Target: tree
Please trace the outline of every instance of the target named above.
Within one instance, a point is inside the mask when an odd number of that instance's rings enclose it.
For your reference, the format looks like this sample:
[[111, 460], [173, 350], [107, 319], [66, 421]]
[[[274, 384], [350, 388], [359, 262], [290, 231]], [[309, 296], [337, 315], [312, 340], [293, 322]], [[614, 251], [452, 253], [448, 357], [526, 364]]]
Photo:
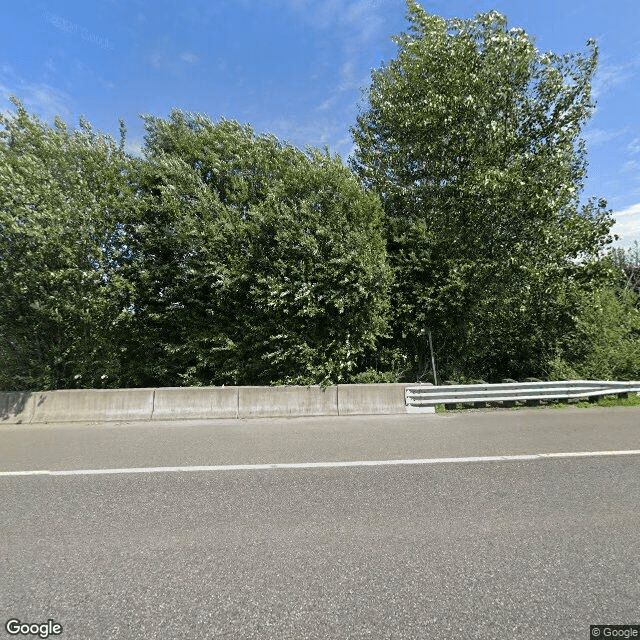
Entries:
[[204, 116], [174, 110], [168, 120], [145, 116], [147, 131], [144, 162], [140, 168], [140, 192], [130, 246], [137, 258], [129, 276], [137, 293], [134, 306], [139, 335], [136, 360], [144, 363], [139, 384], [324, 384], [347, 380], [359, 355], [374, 348], [376, 338], [386, 330], [388, 270], [380, 226], [381, 208], [377, 195], [365, 192], [339, 158], [311, 149], [305, 153], [268, 135], [255, 136], [250, 127], [226, 120], [215, 123]]
[[81, 118], [79, 130], [71, 132], [59, 118], [53, 127], [28, 114], [20, 102], [15, 99], [16, 111], [0, 117], [0, 249], [0, 390], [36, 390], [82, 386], [102, 386], [117, 383], [120, 361], [115, 338], [121, 331], [118, 325], [126, 315], [127, 285], [118, 274], [127, 252], [121, 222], [127, 196], [127, 159], [111, 138], [94, 133], [87, 122]]
[[626, 250], [620, 247], [612, 248], [607, 252], [607, 256], [615, 267], [620, 270], [621, 274], [620, 284], [622, 288], [634, 291], [640, 295], [640, 243], [636, 240], [633, 245]]
[[506, 18], [493, 10], [472, 20], [448, 20], [428, 14], [414, 0], [407, 0], [409, 31], [393, 38], [398, 46], [397, 57], [373, 72], [365, 104], [352, 131], [356, 146], [351, 165], [366, 187], [378, 192], [383, 202], [389, 260], [395, 275], [392, 298], [394, 336], [387, 346], [396, 347], [408, 357], [411, 376], [428, 371], [427, 330], [432, 329], [439, 362], [445, 376], [496, 378], [536, 375], [562, 335], [576, 328], [573, 319], [583, 289], [613, 276], [595, 256], [607, 242], [612, 219], [603, 200], [592, 199], [582, 207], [579, 200], [586, 171], [586, 148], [579, 135], [593, 108], [590, 87], [597, 60], [597, 45], [589, 40], [586, 54], [540, 53], [523, 29], [508, 29]]
[[566, 338], [554, 358], [547, 364], [549, 376], [554, 379], [638, 380], [640, 376], [640, 311], [639, 296], [629, 289], [604, 288], [584, 294], [577, 319], [576, 331]]
[[585, 292], [582, 297], [576, 317], [576, 329], [562, 340], [557, 353], [546, 365], [548, 375], [554, 379], [581, 379], [636, 380], [640, 377], [640, 292], [638, 288], [638, 242], [626, 251], [621, 248], [610, 249], [600, 260], [617, 276], [609, 286]]

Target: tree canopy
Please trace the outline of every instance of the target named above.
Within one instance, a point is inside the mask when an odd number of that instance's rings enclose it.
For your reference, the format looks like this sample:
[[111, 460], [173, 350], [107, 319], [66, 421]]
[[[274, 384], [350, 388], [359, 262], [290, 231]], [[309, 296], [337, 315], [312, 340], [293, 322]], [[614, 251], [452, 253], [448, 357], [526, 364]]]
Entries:
[[580, 287], [612, 276], [595, 257], [607, 242], [612, 219], [603, 200], [592, 199], [584, 207], [579, 203], [587, 168], [585, 143], [579, 136], [593, 109], [590, 87], [597, 60], [596, 43], [587, 42], [587, 52], [562, 55], [539, 52], [523, 29], [508, 27], [506, 18], [494, 10], [470, 20], [446, 19], [426, 13], [416, 2], [407, 1], [409, 30], [393, 39], [399, 47], [396, 57], [373, 73], [363, 108], [352, 131], [356, 145], [352, 167], [367, 187], [377, 192], [383, 201], [389, 257], [395, 276], [392, 298], [394, 336], [390, 344], [400, 348], [418, 376], [426, 368], [426, 331], [432, 330], [445, 376], [465, 371], [471, 376], [492, 377], [540, 374], [545, 359], [553, 353], [559, 336], [570, 329]]
[[135, 253], [140, 255], [141, 274], [156, 274], [138, 282], [137, 312], [150, 320], [140, 326], [153, 327], [154, 361], [171, 363], [172, 374], [158, 373], [160, 381], [177, 377], [186, 384], [218, 384], [323, 383], [345, 381], [359, 354], [374, 348], [376, 339], [386, 328], [389, 274], [381, 230], [381, 207], [376, 195], [365, 192], [340, 159], [311, 148], [305, 153], [268, 135], [255, 136], [251, 128], [228, 120], [215, 123], [204, 117], [175, 110], [167, 120], [147, 116], [146, 159], [142, 187], [144, 193], [136, 236]]
[[0, 116], [0, 241], [0, 389], [43, 389], [76, 386], [101, 386], [108, 377], [117, 378], [120, 365], [111, 340], [125, 310], [128, 286], [118, 271], [127, 253], [120, 222], [127, 198], [129, 161], [110, 137], [94, 133], [87, 121], [81, 120], [79, 129], [71, 133], [59, 118], [53, 127], [28, 114], [20, 102], [15, 113]]
[[360, 355], [374, 348], [377, 337], [387, 329], [389, 272], [381, 230], [381, 205], [376, 195], [366, 192], [340, 159], [312, 148], [305, 152], [232, 121], [213, 122], [203, 116], [174, 111], [168, 119], [145, 117], [147, 135], [143, 158], [131, 158], [107, 136], [95, 134], [86, 120], [72, 133], [60, 119], [53, 127], [29, 115], [18, 101], [16, 114], [4, 116], [0, 152], [0, 272], [4, 292], [0, 299], [0, 387], [6, 389], [40, 389], [72, 387], [237, 384], [328, 383], [346, 380]]

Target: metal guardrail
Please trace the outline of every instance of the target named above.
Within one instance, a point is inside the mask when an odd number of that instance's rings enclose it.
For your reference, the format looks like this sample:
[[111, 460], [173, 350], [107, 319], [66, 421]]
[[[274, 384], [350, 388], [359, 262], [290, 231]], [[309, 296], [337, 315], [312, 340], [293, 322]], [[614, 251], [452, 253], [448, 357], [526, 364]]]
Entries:
[[552, 400], [563, 400], [584, 398], [593, 399], [607, 395], [626, 395], [633, 392], [640, 393], [640, 381], [623, 382], [617, 381], [599, 381], [578, 380], [568, 381], [505, 383], [408, 387], [405, 391], [405, 402], [407, 406], [416, 407], [434, 406], [438, 404], [453, 405], [460, 403], [481, 403]]

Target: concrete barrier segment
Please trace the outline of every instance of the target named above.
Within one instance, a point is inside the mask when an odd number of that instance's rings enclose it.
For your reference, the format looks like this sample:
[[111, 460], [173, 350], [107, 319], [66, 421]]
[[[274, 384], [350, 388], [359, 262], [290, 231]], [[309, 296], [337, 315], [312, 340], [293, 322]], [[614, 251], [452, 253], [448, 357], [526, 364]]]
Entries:
[[31, 422], [38, 423], [79, 421], [91, 421], [150, 420], [152, 416], [154, 389], [119, 389], [105, 390], [87, 389], [85, 390], [59, 390], [33, 393], [35, 404]]
[[338, 394], [338, 409], [339, 415], [393, 414], [410, 413], [435, 413], [435, 407], [407, 407], [405, 400], [405, 388], [420, 386], [415, 384], [397, 383], [381, 383], [377, 384], [337, 384]]
[[175, 387], [171, 388], [156, 388], [155, 393], [154, 406], [152, 420], [189, 419], [230, 418], [238, 418], [238, 387], [192, 387], [186, 388]]
[[30, 392], [0, 392], [0, 424], [14, 424], [29, 423], [32, 418], [35, 405], [35, 401], [34, 394]]
[[250, 386], [240, 386], [239, 390], [238, 407], [238, 418], [269, 417], [310, 416], [338, 415], [337, 398], [337, 386], [332, 386], [325, 389], [319, 386], [278, 386], [272, 387]]

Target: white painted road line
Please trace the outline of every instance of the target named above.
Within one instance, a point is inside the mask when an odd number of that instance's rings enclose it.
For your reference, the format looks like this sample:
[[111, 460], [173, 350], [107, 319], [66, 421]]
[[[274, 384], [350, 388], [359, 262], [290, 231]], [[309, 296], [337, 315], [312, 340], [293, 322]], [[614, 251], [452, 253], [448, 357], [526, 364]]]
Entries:
[[418, 465], [464, 463], [532, 461], [550, 459], [598, 457], [640, 455], [640, 450], [622, 450], [618, 451], [541, 453], [533, 454], [439, 458], [362, 461], [314, 462], [201, 466], [148, 467], [132, 468], [63, 470], [44, 470], [0, 471], [0, 477], [27, 476], [73, 476], [96, 475], [175, 473], [268, 470], [381, 466]]

